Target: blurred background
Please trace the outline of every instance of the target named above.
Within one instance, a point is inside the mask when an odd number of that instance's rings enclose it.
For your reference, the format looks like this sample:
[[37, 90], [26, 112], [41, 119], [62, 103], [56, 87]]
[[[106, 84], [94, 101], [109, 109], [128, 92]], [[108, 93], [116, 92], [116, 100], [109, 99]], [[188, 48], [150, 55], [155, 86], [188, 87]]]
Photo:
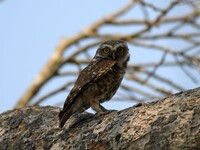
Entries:
[[29, 105], [49, 105], [61, 107], [80, 71], [87, 65], [94, 55], [99, 44], [103, 41], [113, 39], [122, 39], [127, 41], [130, 49], [131, 57], [127, 73], [119, 90], [112, 100], [103, 104], [108, 109], [115, 109], [120, 110], [134, 105], [139, 102], [147, 102], [165, 97], [173, 93], [194, 88], [199, 87], [200, 83], [200, 9], [200, 2], [197, 0], [153, 0], [139, 0], [135, 1], [125, 0], [121, 1], [111, 0], [91, 1], [93, 0], [77, 1], [63, 1], [65, 0], [54, 1], [40, 0], [28, 1], [23, 0], [15, 1], [4, 0], [0, 2], [0, 50], [1, 54], [0, 59], [0, 113], [10, 109], [22, 107]]

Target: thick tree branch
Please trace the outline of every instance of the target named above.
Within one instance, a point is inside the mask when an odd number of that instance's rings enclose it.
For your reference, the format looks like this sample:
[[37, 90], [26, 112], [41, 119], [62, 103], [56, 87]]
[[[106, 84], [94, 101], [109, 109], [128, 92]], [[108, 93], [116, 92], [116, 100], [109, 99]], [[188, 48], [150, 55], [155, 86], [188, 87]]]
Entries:
[[75, 149], [80, 150], [85, 149], [98, 150], [116, 150], [121, 149], [125, 150], [129, 149], [134, 150], [170, 150], [174, 149], [178, 150], [189, 149], [200, 149], [200, 88], [195, 89], [175, 94], [163, 99], [149, 103], [140, 103], [137, 105], [121, 111], [113, 111], [104, 115], [98, 116], [87, 113], [76, 115], [70, 118], [63, 129], [58, 128], [58, 113], [61, 108], [49, 107], [51, 106], [44, 107], [34, 106], [8, 111], [0, 115], [0, 148], [5, 150], [8, 149], [49, 149], [53, 150], [66, 149]]

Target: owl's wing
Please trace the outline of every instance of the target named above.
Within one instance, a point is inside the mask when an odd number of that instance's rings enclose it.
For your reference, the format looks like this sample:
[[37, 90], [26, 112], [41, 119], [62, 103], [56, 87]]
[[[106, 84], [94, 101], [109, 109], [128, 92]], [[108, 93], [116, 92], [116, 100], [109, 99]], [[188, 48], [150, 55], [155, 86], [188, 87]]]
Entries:
[[99, 61], [95, 63], [91, 63], [91, 65], [89, 65], [84, 69], [81, 71], [79, 76], [75, 84], [67, 98], [64, 105], [63, 110], [68, 108], [73, 102], [73, 101], [78, 94], [86, 87], [89, 86], [87, 85], [93, 81], [95, 81], [104, 75], [114, 66], [116, 62], [112, 60], [102, 60], [104, 61]]

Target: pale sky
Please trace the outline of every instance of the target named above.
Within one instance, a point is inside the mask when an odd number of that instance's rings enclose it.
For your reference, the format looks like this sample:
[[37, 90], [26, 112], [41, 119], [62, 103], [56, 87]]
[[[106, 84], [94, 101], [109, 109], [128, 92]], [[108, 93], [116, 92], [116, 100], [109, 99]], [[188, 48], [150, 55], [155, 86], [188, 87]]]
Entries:
[[[0, 113], [10, 109], [15, 105], [17, 101], [27, 88], [51, 55], [62, 37], [69, 37], [74, 35], [87, 26], [109, 13], [119, 9], [125, 4], [129, 2], [129, 0], [118, 1], [114, 0], [100, 0], [102, 1], [86, 0], [82, 1], [78, 0], [69, 1], [63, 0], [54, 1], [44, 0], [33, 0], [35, 1], [20, 0], [16, 1], [12, 0], [5, 0], [0, 3], [0, 53], [1, 51], [0, 62], [1, 73], [0, 80]], [[107, 102], [104, 106], [111, 109], [121, 109], [129, 107], [134, 104], [130, 102]], [[188, 88], [193, 88], [197, 86], [184, 77], [177, 80], [184, 81]], [[133, 57], [141, 58], [145, 58], [139, 52], [135, 52]], [[172, 74], [178, 77], [179, 75], [172, 70]], [[43, 105], [51, 105], [51, 102], [47, 102]], [[164, 3], [158, 0], [155, 0], [159, 3]], [[63, 95], [63, 101], [65, 98], [67, 95]]]

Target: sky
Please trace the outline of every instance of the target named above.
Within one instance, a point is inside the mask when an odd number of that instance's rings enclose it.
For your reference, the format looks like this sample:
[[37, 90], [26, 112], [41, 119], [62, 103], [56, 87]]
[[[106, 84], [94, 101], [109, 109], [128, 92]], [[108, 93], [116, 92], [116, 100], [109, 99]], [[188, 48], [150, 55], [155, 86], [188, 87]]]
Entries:
[[[13, 108], [17, 101], [31, 83], [32, 81], [49, 58], [59, 42], [64, 37], [70, 37], [77, 33], [84, 28], [107, 14], [119, 9], [125, 4], [129, 2], [129, 0], [118, 1], [114, 0], [103, 0], [99, 1], [87, 0], [81, 1], [75, 0], [71, 1], [61, 0], [56, 1], [42, 0], [26, 1], [28, 0], [20, 0], [16, 1], [12, 0], [5, 0], [0, 2], [0, 54], [1, 52], [0, 61], [0, 66], [1, 70], [0, 75], [0, 113]], [[130, 102], [122, 103], [124, 102], [113, 102], [111, 103], [107, 103], [103, 106], [118, 109], [128, 108], [134, 104]], [[46, 103], [43, 105], [51, 105], [51, 103]], [[190, 88], [196, 87], [193, 84]]]

